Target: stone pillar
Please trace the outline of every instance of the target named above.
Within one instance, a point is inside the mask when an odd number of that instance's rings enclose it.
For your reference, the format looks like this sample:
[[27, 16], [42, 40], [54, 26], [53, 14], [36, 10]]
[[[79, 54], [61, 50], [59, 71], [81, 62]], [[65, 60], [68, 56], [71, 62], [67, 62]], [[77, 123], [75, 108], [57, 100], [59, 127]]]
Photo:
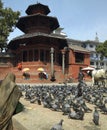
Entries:
[[51, 79], [49, 80], [54, 81], [55, 81], [55, 76], [54, 72], [55, 74], [54, 67], [54, 48], [52, 47], [50, 52], [51, 54]]
[[65, 74], [65, 50], [62, 50], [62, 73]]
[[66, 59], [65, 54], [69, 52], [69, 48], [68, 47], [64, 47], [64, 49], [62, 51], [62, 73], [65, 74], [65, 57]]

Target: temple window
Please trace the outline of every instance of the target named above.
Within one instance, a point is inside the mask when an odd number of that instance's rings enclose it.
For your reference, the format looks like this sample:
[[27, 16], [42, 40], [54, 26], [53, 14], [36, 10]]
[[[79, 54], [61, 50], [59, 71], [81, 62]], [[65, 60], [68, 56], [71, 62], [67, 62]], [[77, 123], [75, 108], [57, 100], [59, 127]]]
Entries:
[[[29, 61], [39, 61], [46, 62], [50, 62], [50, 50], [45, 49], [47, 50], [43, 49], [29, 49], [31, 50], [26, 50], [22, 51], [22, 59], [21, 57], [22, 61], [26, 62]], [[55, 60], [55, 53], [54, 55], [54, 62]], [[20, 53], [20, 55], [21, 55], [21, 54]]]
[[23, 61], [27, 61], [27, 51], [23, 51]]
[[35, 49], [34, 52], [34, 61], [38, 61], [38, 59], [39, 53], [37, 49]]
[[27, 61], [33, 61], [33, 50], [29, 50], [29, 58], [28, 56], [29, 60]]
[[40, 52], [40, 61], [44, 61], [44, 50], [41, 49]]
[[76, 52], [75, 55], [75, 63], [84, 63], [84, 55], [85, 54], [81, 53]]
[[45, 54], [46, 54], [45, 60], [47, 61], [45, 62], [48, 62], [50, 61], [50, 51], [48, 50], [47, 49]]

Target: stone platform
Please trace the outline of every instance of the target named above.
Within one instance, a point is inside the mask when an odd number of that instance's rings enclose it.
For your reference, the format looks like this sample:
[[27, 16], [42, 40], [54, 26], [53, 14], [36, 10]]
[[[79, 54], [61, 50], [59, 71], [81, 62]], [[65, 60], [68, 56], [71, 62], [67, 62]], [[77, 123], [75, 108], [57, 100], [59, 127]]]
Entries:
[[[94, 125], [92, 121], [92, 113], [86, 113], [85, 118], [85, 120], [83, 121], [78, 120], [80, 121], [78, 121], [70, 119], [69, 119], [67, 115], [62, 115], [62, 112], [59, 112], [53, 111], [49, 109], [45, 108], [41, 105], [39, 105], [35, 103], [36, 104], [31, 104], [30, 102], [25, 100], [24, 97], [21, 97], [20, 101], [24, 106], [24, 111], [20, 112], [22, 113], [17, 114], [14, 116], [13, 117], [13, 124], [16, 129], [17, 130], [50, 130], [53, 125], [54, 124], [58, 123], [62, 118], [64, 121], [63, 126], [64, 130], [71, 130], [73, 128], [76, 130], [80, 129], [81, 128], [83, 130], [89, 130], [84, 128], [86, 127], [84, 126], [89, 126], [90, 128]], [[93, 106], [89, 104], [90, 107], [93, 108]], [[91, 125], [90, 123], [91, 121]]]

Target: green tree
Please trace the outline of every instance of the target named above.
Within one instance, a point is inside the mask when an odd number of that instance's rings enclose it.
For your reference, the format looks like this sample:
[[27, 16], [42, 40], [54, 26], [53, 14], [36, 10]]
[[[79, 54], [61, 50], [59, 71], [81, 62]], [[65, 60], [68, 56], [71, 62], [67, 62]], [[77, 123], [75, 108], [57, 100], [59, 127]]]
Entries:
[[2, 53], [3, 49], [6, 49], [7, 47], [8, 37], [11, 32], [13, 32], [14, 29], [18, 19], [19, 19], [20, 13], [19, 11], [14, 12], [16, 11], [14, 11], [10, 8], [4, 8], [3, 5], [2, 0], [0, 0], [0, 50]]
[[103, 63], [104, 56], [105, 57], [107, 57], [107, 41], [106, 41], [103, 43], [99, 44], [96, 48], [96, 52], [99, 53], [100, 53], [100, 58], [102, 65]]
[[103, 57], [105, 57], [103, 56], [107, 57], [107, 41], [106, 41], [103, 43], [99, 44], [96, 48], [97, 53], [100, 53], [102, 58]]

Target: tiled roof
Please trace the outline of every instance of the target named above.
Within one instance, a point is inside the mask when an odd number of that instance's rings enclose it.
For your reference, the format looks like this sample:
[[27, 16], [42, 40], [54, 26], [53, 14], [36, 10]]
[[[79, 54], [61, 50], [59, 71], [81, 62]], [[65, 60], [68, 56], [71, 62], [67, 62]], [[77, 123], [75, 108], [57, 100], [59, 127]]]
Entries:
[[68, 43], [69, 48], [73, 50], [74, 51], [78, 51], [79, 53], [79, 51], [84, 53], [88, 52], [86, 53], [90, 53], [91, 52], [86, 49], [80, 46], [69, 44]]
[[14, 41], [23, 39], [27, 39], [32, 38], [38, 36], [52, 37], [55, 38], [67, 40], [65, 38], [60, 36], [56, 36], [49, 34], [38, 32], [34, 33], [30, 33], [22, 35], [19, 36], [11, 40], [11, 42]]
[[[47, 19], [49, 23], [48, 24], [49, 27], [47, 27], [51, 29], [49, 30], [52, 31], [58, 28], [59, 27], [59, 23], [56, 17], [48, 16], [41, 14], [33, 14], [31, 15], [20, 17], [16, 25], [16, 27], [20, 29], [22, 32], [26, 33], [25, 30], [30, 27], [26, 26], [27, 23], [29, 23], [29, 21], [34, 21], [35, 25], [37, 22], [39, 19], [39, 24], [41, 23], [42, 24], [42, 21], [46, 22], [44, 21], [46, 20], [47, 22]], [[43, 25], [42, 26], [46, 26], [44, 25], [46, 24]], [[36, 27], [37, 27], [37, 25], [36, 25], [35, 26]], [[39, 25], [38, 26], [41, 26], [42, 25]], [[33, 26], [34, 28], [34, 24]]]
[[84, 41], [80, 40], [78, 40], [67, 38], [67, 41], [70, 43], [77, 43], [77, 44], [81, 43], [92, 44], [96, 44], [94, 45], [99, 44], [103, 42], [101, 42], [89, 40]]

